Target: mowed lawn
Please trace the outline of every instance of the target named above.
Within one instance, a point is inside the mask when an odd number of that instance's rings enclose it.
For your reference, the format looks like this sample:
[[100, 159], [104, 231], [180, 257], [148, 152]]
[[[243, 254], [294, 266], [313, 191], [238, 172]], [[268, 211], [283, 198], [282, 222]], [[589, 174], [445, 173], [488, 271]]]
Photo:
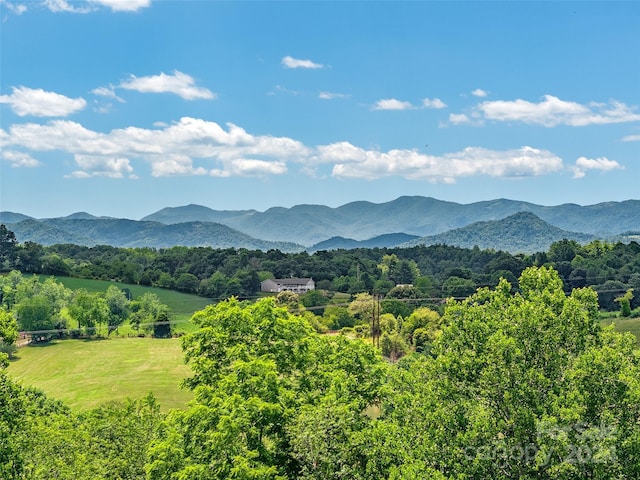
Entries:
[[17, 359], [11, 362], [7, 372], [24, 385], [39, 388], [52, 398], [59, 399], [72, 408], [82, 410], [94, 407], [111, 400], [138, 399], [151, 392], [157, 399], [163, 411], [185, 408], [192, 395], [190, 391], [180, 388], [180, 382], [192, 373], [184, 361], [179, 339], [113, 338], [105, 340], [68, 340], [54, 341], [47, 345], [22, 347], [17, 351]]

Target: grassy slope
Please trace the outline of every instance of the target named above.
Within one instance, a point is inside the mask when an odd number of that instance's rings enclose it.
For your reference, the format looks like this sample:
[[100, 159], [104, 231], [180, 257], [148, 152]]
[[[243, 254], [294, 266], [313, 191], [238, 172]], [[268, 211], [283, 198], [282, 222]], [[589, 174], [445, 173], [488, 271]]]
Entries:
[[[94, 407], [106, 401], [128, 398], [139, 398], [151, 392], [156, 396], [163, 410], [185, 407], [188, 400], [192, 397], [191, 393], [179, 388], [180, 381], [190, 374], [190, 368], [184, 364], [182, 351], [178, 339], [118, 338], [113, 334], [109, 340], [68, 340], [56, 341], [44, 346], [29, 346], [18, 350], [18, 360], [12, 361], [9, 367], [9, 373], [24, 384], [41, 389], [50, 396], [61, 400], [73, 408], [84, 409]], [[83, 288], [91, 292], [104, 292], [110, 284], [129, 289], [135, 298], [149, 292], [156, 294], [162, 302], [171, 308], [175, 331], [189, 332], [196, 329], [189, 321], [192, 315], [212, 302], [208, 299], [165, 289], [106, 281], [61, 277], [55, 278], [71, 290]], [[127, 324], [118, 329], [121, 336], [133, 332]]]
[[107, 340], [67, 340], [57, 341], [45, 346], [31, 346], [22, 348], [17, 352], [18, 359], [11, 362], [8, 370], [9, 374], [24, 384], [41, 389], [51, 397], [61, 400], [73, 408], [84, 409], [94, 407], [108, 400], [121, 400], [127, 398], [140, 398], [151, 392], [155, 395], [164, 411], [174, 408], [184, 408], [192, 396], [190, 392], [179, 388], [180, 381], [190, 374], [190, 368], [184, 364], [182, 351], [178, 339], [115, 338]]

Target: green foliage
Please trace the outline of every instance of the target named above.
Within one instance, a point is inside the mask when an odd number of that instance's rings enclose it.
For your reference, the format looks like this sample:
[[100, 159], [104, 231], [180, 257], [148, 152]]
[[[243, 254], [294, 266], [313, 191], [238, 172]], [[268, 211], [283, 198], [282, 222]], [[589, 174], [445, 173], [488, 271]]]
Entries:
[[299, 296], [296, 292], [285, 290], [280, 292], [276, 295], [275, 302], [277, 306], [285, 307], [291, 310], [298, 310], [301, 306]]
[[442, 288], [442, 292], [445, 297], [450, 297], [460, 299], [471, 295], [476, 289], [475, 283], [473, 280], [456, 276], [449, 276], [443, 283]]
[[113, 285], [109, 285], [105, 293], [105, 299], [109, 312], [107, 323], [108, 323], [108, 334], [110, 334], [118, 328], [130, 315], [130, 301], [125, 291]]
[[408, 353], [408, 347], [402, 336], [397, 332], [389, 332], [383, 331], [380, 338], [381, 354], [395, 362], [397, 360]]
[[[186, 409], [172, 411], [164, 418], [154, 399], [106, 404], [96, 409], [74, 412], [36, 392], [25, 390], [0, 371], [0, 462], [1, 478], [262, 479], [327, 479], [491, 478], [504, 479], [637, 478], [640, 473], [640, 361], [633, 336], [600, 327], [597, 294], [592, 289], [574, 289], [569, 296], [558, 272], [548, 267], [529, 267], [520, 274], [517, 291], [503, 278], [495, 288], [483, 287], [464, 300], [449, 300], [442, 315], [423, 306], [404, 319], [385, 312], [381, 317], [380, 352], [367, 341], [342, 335], [318, 335], [309, 321], [317, 317], [308, 311], [290, 312], [288, 300], [278, 305], [274, 296], [251, 302], [232, 298], [198, 311], [192, 318], [198, 329], [180, 340], [193, 374], [183, 382], [193, 393], [193, 400]], [[45, 298], [31, 282], [15, 291], [21, 305], [29, 288]], [[133, 307], [139, 310], [159, 303], [148, 296]], [[28, 351], [53, 352], [57, 344]], [[325, 312], [348, 309], [330, 304]], [[410, 346], [429, 354], [408, 354]], [[42, 370], [54, 362], [41, 359]], [[119, 340], [105, 340], [101, 344], [117, 344]], [[9, 369], [22, 365], [28, 355]], [[90, 343], [68, 341], [72, 346]]]
[[26, 298], [16, 305], [14, 308], [20, 329], [25, 331], [38, 332], [35, 336], [36, 340], [48, 340], [51, 336], [52, 332], [56, 325], [53, 308], [46, 297], [40, 294], [32, 297]]
[[322, 316], [324, 313], [324, 308], [322, 308], [330, 303], [330, 299], [327, 293], [317, 289], [316, 290], [312, 290], [301, 295], [300, 296], [300, 301], [304, 307], [308, 309], [313, 311], [317, 315]]
[[15, 344], [19, 336], [18, 331], [18, 326], [16, 320], [12, 314], [0, 308], [0, 354], [7, 354], [10, 358], [15, 354], [16, 348]]
[[[157, 250], [149, 248], [117, 248], [104, 245], [92, 247], [64, 244], [43, 247], [32, 243], [18, 244], [16, 266], [26, 272], [61, 274], [157, 287], [163, 292], [175, 287], [186, 293], [198, 294], [217, 301], [235, 296], [249, 300], [259, 294], [261, 276], [267, 272], [276, 277], [313, 277], [318, 287], [351, 294], [370, 292], [388, 295], [397, 284], [413, 284], [419, 293], [414, 303], [401, 299], [408, 307], [436, 306], [441, 297], [462, 298], [471, 294], [479, 287], [496, 285], [501, 277], [511, 282], [514, 292], [518, 288], [517, 279], [525, 267], [536, 265], [549, 265], [560, 273], [566, 294], [576, 287], [595, 286], [603, 292], [600, 307], [606, 310], [617, 310], [614, 300], [628, 289], [640, 286], [640, 245], [636, 242], [614, 244], [596, 240], [584, 246], [577, 245], [577, 240], [559, 237], [549, 244], [549, 251], [514, 255], [505, 251], [483, 250], [477, 247], [467, 249], [439, 244], [406, 248], [361, 248], [349, 250], [285, 253], [277, 250], [217, 249], [206, 247], [174, 247]], [[608, 281], [616, 281], [615, 290], [608, 295], [609, 285], [603, 285]], [[632, 310], [640, 305], [640, 298], [635, 298], [631, 305]]]
[[353, 327], [355, 324], [355, 318], [349, 311], [347, 308], [334, 305], [330, 305], [325, 308], [323, 319], [324, 323], [332, 330], [339, 330], [346, 327]]
[[[370, 347], [358, 341], [351, 341], [339, 336], [318, 337], [303, 317], [292, 315], [283, 307], [276, 306], [273, 298], [266, 298], [253, 304], [244, 303], [233, 298], [197, 313], [193, 319], [200, 327], [198, 331], [183, 337], [184, 352], [195, 374], [184, 383], [195, 391], [196, 400], [187, 411], [172, 413], [162, 427], [162, 438], [150, 444], [147, 472], [150, 479], [179, 478], [298, 478], [298, 474], [325, 474], [337, 457], [326, 459], [322, 466], [313, 463], [316, 457], [313, 452], [308, 452], [306, 435], [312, 421], [325, 413], [328, 405], [336, 404], [347, 418], [358, 417], [363, 409], [378, 398], [384, 366]], [[334, 437], [316, 437], [318, 451], [325, 451]]]
[[627, 317], [631, 316], [631, 301], [633, 298], [633, 290], [629, 288], [624, 295], [615, 299], [620, 305], [620, 317]]
[[[597, 321], [597, 296], [592, 290], [576, 290], [568, 297], [564, 294], [562, 281], [554, 270], [543, 268], [531, 268], [524, 271], [519, 281], [522, 293], [511, 295], [511, 286], [504, 280], [494, 290], [482, 289], [468, 299], [449, 302], [445, 310], [443, 333], [436, 341], [430, 356], [412, 357], [395, 371], [390, 384], [392, 393], [382, 407], [387, 412], [381, 423], [392, 438], [386, 438], [381, 457], [391, 463], [387, 471], [402, 478], [407, 472], [434, 469], [451, 478], [613, 478], [627, 478], [638, 474], [636, 459], [640, 429], [628, 417], [636, 418], [640, 412], [639, 363], [633, 352], [633, 339], [601, 330]], [[590, 455], [571, 460], [576, 448]]]
[[140, 297], [132, 301], [130, 305], [132, 313], [130, 318], [130, 322], [136, 329], [141, 328], [146, 331], [152, 331], [156, 327], [155, 323], [169, 324], [169, 307], [161, 302], [159, 297], [153, 293], [147, 292]]
[[356, 295], [354, 299], [349, 303], [348, 308], [349, 313], [357, 319], [357, 323], [365, 323], [370, 322], [375, 308], [376, 308], [376, 299], [371, 294], [362, 292]]
[[87, 335], [93, 335], [96, 331], [96, 325], [108, 324], [111, 314], [109, 306], [103, 295], [96, 293], [90, 293], [83, 289], [75, 291], [72, 303], [68, 306], [68, 312], [72, 319], [76, 321], [79, 329], [83, 329]]
[[12, 314], [0, 308], [0, 341], [6, 344], [11, 345], [15, 343], [18, 338], [18, 328], [16, 320]]
[[[430, 343], [434, 342], [441, 333], [442, 319], [438, 313], [426, 307], [423, 307], [416, 310], [408, 317], [403, 322], [401, 332], [406, 341], [417, 348], [425, 346], [427, 342]], [[416, 337], [416, 333], [419, 329], [419, 341]]]
[[35, 413], [26, 417], [17, 439], [21, 454], [20, 477], [35, 480], [47, 480], [53, 478], [72, 480], [79, 478], [86, 479], [145, 479], [146, 446], [152, 439], [161, 417], [157, 403], [152, 395], [139, 400], [122, 402], [110, 402], [98, 408], [77, 414], [64, 410], [55, 410], [45, 415]]
[[203, 308], [212, 302], [208, 299], [180, 292], [153, 287], [125, 284], [124, 283], [99, 280], [74, 278], [70, 277], [55, 277], [55, 280], [70, 290], [84, 289], [93, 293], [105, 292], [109, 287], [114, 286], [120, 289], [129, 291], [131, 296], [135, 299], [140, 297], [146, 293], [151, 293], [155, 295], [159, 298], [161, 303], [166, 304], [176, 317], [186, 317], [188, 320], [194, 312]]
[[6, 225], [0, 223], [0, 271], [8, 271], [13, 269], [17, 255], [18, 247], [17, 240], [14, 233], [10, 230], [7, 229]]

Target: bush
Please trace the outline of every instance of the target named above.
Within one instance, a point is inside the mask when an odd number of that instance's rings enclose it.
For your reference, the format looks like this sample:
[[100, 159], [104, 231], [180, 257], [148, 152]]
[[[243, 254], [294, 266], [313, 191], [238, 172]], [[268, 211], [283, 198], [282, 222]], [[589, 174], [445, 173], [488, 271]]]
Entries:
[[389, 334], [385, 332], [381, 334], [380, 343], [382, 354], [393, 361], [397, 360], [403, 356], [408, 352], [408, 348], [402, 337], [396, 332]]
[[17, 348], [15, 344], [10, 344], [6, 343], [2, 340], [0, 340], [0, 353], [4, 353], [8, 355], [10, 357], [8, 358], [13, 358], [14, 355], [17, 350]]

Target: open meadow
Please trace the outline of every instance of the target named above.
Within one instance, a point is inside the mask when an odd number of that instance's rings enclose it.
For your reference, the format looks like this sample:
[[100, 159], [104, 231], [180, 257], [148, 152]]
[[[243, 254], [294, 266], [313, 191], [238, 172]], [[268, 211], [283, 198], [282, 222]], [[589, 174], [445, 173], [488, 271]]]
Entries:
[[[189, 366], [185, 365], [179, 339], [137, 338], [137, 332], [125, 323], [107, 339], [80, 339], [58, 340], [42, 345], [30, 345], [19, 349], [8, 370], [11, 376], [28, 386], [39, 388], [51, 397], [61, 400], [72, 408], [88, 409], [110, 400], [135, 399], [152, 392], [164, 411], [175, 408], [184, 408], [192, 396], [190, 392], [180, 388], [180, 383], [190, 372]], [[197, 328], [190, 321], [191, 315], [211, 303], [209, 299], [165, 289], [107, 281], [66, 277], [55, 277], [56, 281], [73, 290], [83, 288], [90, 292], [105, 292], [110, 285], [128, 289], [134, 298], [149, 292], [157, 295], [171, 310], [172, 328], [174, 332], [189, 333]]]
[[151, 392], [157, 399], [163, 411], [175, 408], [185, 408], [192, 395], [190, 391], [180, 388], [180, 382], [190, 374], [190, 369], [184, 362], [179, 339], [134, 338], [113, 338], [106, 340], [61, 340], [42, 345], [33, 345], [21, 348], [17, 351], [17, 359], [11, 362], [8, 371], [11, 376], [26, 385], [41, 389], [49, 396], [62, 401], [74, 409], [88, 409], [110, 400], [138, 399]]

